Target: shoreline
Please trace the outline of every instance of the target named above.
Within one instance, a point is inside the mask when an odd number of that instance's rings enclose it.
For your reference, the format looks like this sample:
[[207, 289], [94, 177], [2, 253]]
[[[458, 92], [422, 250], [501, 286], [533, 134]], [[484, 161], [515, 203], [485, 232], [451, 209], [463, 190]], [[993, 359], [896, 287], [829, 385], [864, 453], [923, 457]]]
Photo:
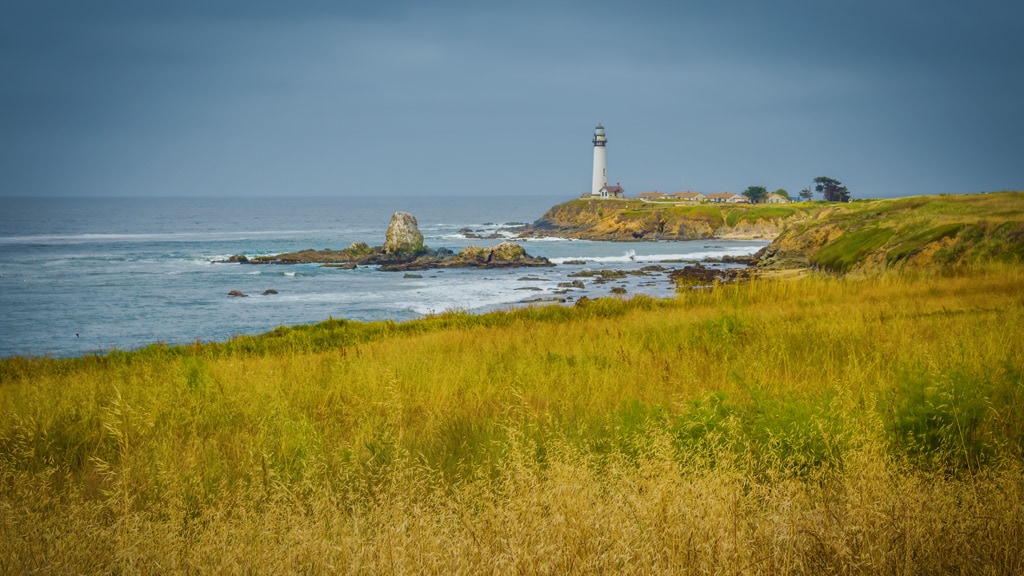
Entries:
[[715, 204], [661, 204], [633, 199], [615, 200], [593, 200], [575, 199], [555, 205], [546, 211], [542, 217], [529, 225], [520, 233], [520, 237], [556, 237], [623, 242], [721, 239], [770, 241], [779, 236], [788, 223], [806, 218], [815, 208], [795, 203], [780, 205]]
[[[477, 314], [548, 304], [571, 306], [578, 300], [645, 296], [659, 300], [675, 298], [678, 286], [668, 274], [699, 263], [708, 269], [739, 268], [735, 253], [753, 254], [764, 244], [760, 240], [753, 245], [727, 240], [708, 239], [701, 241], [671, 241], [656, 243], [537, 241], [526, 247], [531, 253], [552, 257], [554, 265], [535, 268], [489, 270], [449, 268], [410, 273], [379, 271], [375, 265], [361, 265], [353, 269], [323, 268], [315, 263], [291, 266], [218, 266], [205, 261], [208, 267], [196, 285], [200, 306], [211, 307], [226, 320], [216, 325], [193, 316], [189, 310], [173, 312], [183, 315], [187, 330], [163, 330], [147, 328], [141, 339], [110, 337], [68, 321], [66, 329], [49, 331], [52, 344], [12, 348], [2, 358], [77, 358], [136, 351], [152, 345], [187, 346], [196, 342], [221, 343], [238, 336], [256, 336], [283, 326], [291, 327], [316, 324], [332, 317], [368, 323], [389, 320], [400, 323], [451, 310]], [[161, 310], [178, 310], [172, 287]], [[619, 278], [600, 273], [604, 270], [624, 272]], [[590, 278], [575, 275], [580, 272], [597, 272]]]
[[769, 243], [773, 241], [781, 235], [781, 232], [777, 232], [773, 234], [755, 233], [733, 232], [714, 236], [714, 239], [725, 240], [738, 240], [742, 241], [747, 240], [768, 241]]

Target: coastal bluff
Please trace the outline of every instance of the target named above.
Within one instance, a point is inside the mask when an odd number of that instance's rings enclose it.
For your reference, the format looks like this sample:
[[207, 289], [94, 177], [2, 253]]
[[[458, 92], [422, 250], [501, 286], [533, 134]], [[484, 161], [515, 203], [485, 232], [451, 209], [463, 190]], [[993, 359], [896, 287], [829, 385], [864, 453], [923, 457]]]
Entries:
[[309, 249], [294, 252], [248, 258], [244, 255], [235, 255], [221, 262], [248, 264], [320, 264], [324, 266], [346, 269], [352, 269], [359, 265], [378, 265], [383, 271], [404, 271], [449, 268], [479, 268], [483, 269], [555, 266], [547, 258], [530, 256], [518, 243], [507, 241], [488, 247], [468, 246], [457, 253], [447, 248], [432, 249], [424, 245], [424, 238], [413, 215], [406, 212], [395, 212], [387, 229], [385, 244], [381, 246], [371, 246], [364, 242], [355, 242], [348, 247], [340, 250], [326, 249], [319, 250]]
[[755, 256], [760, 270], [811, 269], [842, 275], [871, 275], [887, 270], [905, 270], [959, 267], [997, 262], [1024, 263], [1024, 191], [999, 192], [955, 195], [947, 194], [858, 201], [840, 204], [816, 202], [817, 208], [804, 219], [790, 223], [783, 232]]
[[556, 237], [587, 240], [636, 242], [641, 241], [696, 240], [717, 238], [730, 239], [772, 239], [778, 236], [788, 224], [804, 219], [816, 212], [815, 208], [800, 204], [774, 205], [678, 204], [637, 200], [613, 200], [575, 199], [552, 207], [537, 221], [525, 227], [519, 236], [526, 238]]
[[526, 238], [547, 237], [626, 242], [719, 239], [764, 239], [772, 242], [753, 257], [755, 267], [762, 271], [806, 269], [841, 275], [872, 274], [891, 269], [916, 269], [981, 264], [991, 262], [1024, 262], [1024, 191], [1004, 191], [973, 194], [946, 194], [863, 200], [844, 203], [817, 201], [772, 205], [693, 204], [626, 200], [575, 199], [550, 208], [540, 219], [528, 226], [519, 235]]

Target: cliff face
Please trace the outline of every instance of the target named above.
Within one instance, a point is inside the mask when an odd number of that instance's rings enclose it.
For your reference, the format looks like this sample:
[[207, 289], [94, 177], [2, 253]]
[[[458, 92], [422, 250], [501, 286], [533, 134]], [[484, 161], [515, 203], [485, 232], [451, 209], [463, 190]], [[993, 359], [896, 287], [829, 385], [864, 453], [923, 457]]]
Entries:
[[634, 200], [624, 201], [574, 200], [555, 206], [521, 234], [526, 237], [558, 237], [594, 240], [625, 241], [687, 240], [717, 238], [756, 238], [775, 239], [758, 256], [760, 269], [813, 268], [843, 274], [872, 273], [889, 269], [904, 269], [996, 261], [1024, 262], [1024, 192], [1001, 192], [984, 194], [923, 196], [883, 200], [868, 200], [842, 204], [816, 202], [775, 205], [675, 205]]
[[760, 269], [811, 267], [842, 274], [868, 274], [890, 269], [907, 269], [997, 261], [1024, 262], [1024, 192], [1002, 192], [987, 194], [926, 196], [857, 202], [843, 205], [832, 205], [789, 227], [758, 255]]
[[727, 238], [775, 238], [787, 224], [805, 218], [810, 209], [796, 204], [781, 206], [711, 205], [679, 205], [633, 200], [623, 201], [574, 200], [553, 207], [540, 219], [525, 229], [520, 236], [527, 237], [557, 237], [594, 240], [621, 241], [693, 240], [718, 237]]

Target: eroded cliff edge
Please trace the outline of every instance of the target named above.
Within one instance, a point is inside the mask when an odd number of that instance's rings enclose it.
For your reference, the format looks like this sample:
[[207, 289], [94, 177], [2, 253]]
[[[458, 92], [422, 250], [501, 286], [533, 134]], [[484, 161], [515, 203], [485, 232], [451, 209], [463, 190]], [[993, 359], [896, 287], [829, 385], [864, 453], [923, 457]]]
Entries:
[[694, 240], [716, 238], [755, 239], [772, 239], [779, 235], [789, 223], [804, 219], [818, 210], [815, 206], [800, 204], [774, 205], [674, 204], [636, 200], [620, 200], [612, 201], [575, 199], [552, 207], [538, 220], [521, 231], [520, 237], [557, 237], [588, 240], [625, 241]]
[[891, 269], [907, 269], [995, 262], [1024, 262], [1024, 191], [1006, 191], [980, 194], [919, 196], [876, 200], [862, 200], [840, 204], [820, 201], [773, 205], [666, 204], [661, 202], [592, 200], [573, 200], [553, 207], [520, 234], [524, 237], [552, 237], [612, 241], [694, 240], [715, 238], [770, 239], [772, 243], [756, 255], [756, 265], [760, 271], [803, 268], [842, 274], [868, 274]]
[[1024, 263], [1024, 192], [1000, 192], [982, 194], [921, 196], [882, 200], [869, 200], [843, 204], [818, 203], [817, 209], [802, 220], [791, 222], [771, 244], [757, 254], [758, 268], [764, 270], [808, 268], [840, 274], [872, 274], [887, 270], [917, 269], [982, 264], [993, 262]]

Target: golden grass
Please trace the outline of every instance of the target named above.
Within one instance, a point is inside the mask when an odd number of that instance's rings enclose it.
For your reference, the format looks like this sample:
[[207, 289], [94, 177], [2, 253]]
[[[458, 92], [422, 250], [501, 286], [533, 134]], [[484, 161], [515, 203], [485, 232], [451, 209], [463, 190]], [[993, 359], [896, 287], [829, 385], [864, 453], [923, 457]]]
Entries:
[[0, 361], [0, 572], [5, 573], [693, 573], [1022, 573], [1024, 557], [1024, 269], [1001, 264], [948, 274], [902, 274], [857, 281], [813, 275], [791, 280], [763, 280], [682, 294], [677, 301], [598, 300], [573, 308], [540, 308], [475, 316], [453, 313], [404, 324], [332, 322], [228, 342], [63, 360], [14, 358]]

